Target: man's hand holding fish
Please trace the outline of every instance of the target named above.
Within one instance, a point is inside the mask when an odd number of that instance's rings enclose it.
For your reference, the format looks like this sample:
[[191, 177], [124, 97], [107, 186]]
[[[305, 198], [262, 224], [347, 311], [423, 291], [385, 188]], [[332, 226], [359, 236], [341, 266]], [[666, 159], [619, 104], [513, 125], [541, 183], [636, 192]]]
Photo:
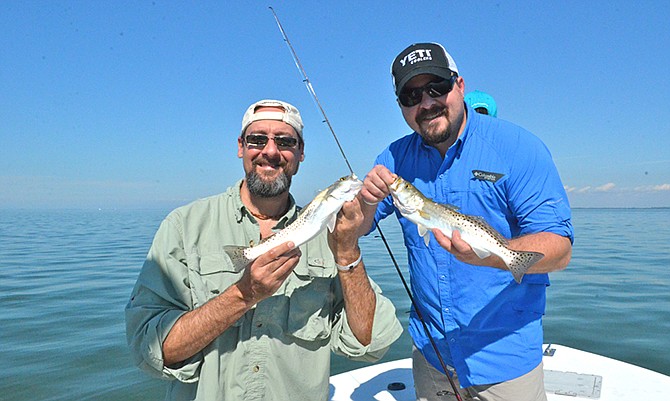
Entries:
[[[365, 205], [363, 209], [366, 217], [363, 226], [369, 230], [374, 218], [375, 204], [381, 201], [389, 194], [393, 194], [393, 203], [403, 216], [418, 225], [419, 232], [427, 243], [429, 239], [429, 231], [433, 232], [438, 243], [460, 261], [471, 265], [492, 267], [512, 271], [516, 281], [519, 282], [528, 269], [542, 260], [546, 250], [551, 256], [564, 254], [548, 247], [545, 243], [532, 239], [536, 236], [553, 235], [549, 233], [539, 233], [530, 235], [523, 239], [508, 240], [504, 238], [481, 219], [460, 214], [450, 205], [439, 205], [428, 199], [410, 184], [383, 166], [377, 165], [367, 175], [364, 181], [364, 186], [360, 193]], [[511, 249], [541, 249], [542, 252], [521, 251], [517, 252]], [[550, 258], [550, 266], [555, 266], [556, 258]], [[543, 272], [541, 263], [536, 271]]]
[[244, 271], [243, 277], [235, 285], [239, 291], [242, 298], [251, 305], [253, 305], [273, 295], [293, 271], [299, 261], [301, 255], [300, 251], [293, 242], [286, 242], [277, 246], [253, 261]]

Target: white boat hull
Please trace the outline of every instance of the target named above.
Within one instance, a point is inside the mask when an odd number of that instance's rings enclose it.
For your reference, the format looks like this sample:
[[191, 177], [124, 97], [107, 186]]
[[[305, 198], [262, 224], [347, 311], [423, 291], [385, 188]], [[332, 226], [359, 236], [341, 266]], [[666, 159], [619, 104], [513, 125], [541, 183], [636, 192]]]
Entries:
[[[543, 359], [545, 374], [545, 385], [548, 401], [587, 400], [614, 401], [629, 401], [633, 400], [658, 401], [670, 400], [670, 377], [644, 368], [595, 354], [560, 345], [553, 344], [548, 348], [555, 350], [551, 356], [546, 353]], [[411, 358], [407, 358], [362, 368], [332, 376], [330, 380], [330, 401], [406, 401], [415, 400]]]

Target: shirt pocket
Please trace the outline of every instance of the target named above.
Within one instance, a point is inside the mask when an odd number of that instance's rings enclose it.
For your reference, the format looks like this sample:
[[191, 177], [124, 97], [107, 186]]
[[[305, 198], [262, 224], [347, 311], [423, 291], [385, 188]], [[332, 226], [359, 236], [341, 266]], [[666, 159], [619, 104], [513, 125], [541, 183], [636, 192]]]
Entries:
[[187, 255], [188, 275], [189, 282], [185, 284], [190, 288], [194, 309], [201, 306], [211, 299], [217, 296], [226, 289], [238, 281], [243, 276], [243, 271], [236, 271], [229, 257], [222, 252], [202, 252], [195, 250]]
[[287, 334], [298, 339], [309, 341], [328, 339], [331, 333], [331, 313], [335, 300], [333, 288], [336, 272], [334, 261], [316, 257], [307, 257], [304, 261], [302, 260], [294, 271], [287, 286], [287, 294], [289, 301], [289, 311], [287, 321]]
[[[523, 285], [527, 286], [527, 290], [525, 292], [523, 297], [513, 304], [513, 309], [518, 312], [525, 313], [530, 313], [536, 315], [544, 315], [546, 303], [546, 288], [548, 285], [548, 280], [545, 274], [538, 274], [525, 276]], [[537, 278], [534, 281], [533, 278]]]

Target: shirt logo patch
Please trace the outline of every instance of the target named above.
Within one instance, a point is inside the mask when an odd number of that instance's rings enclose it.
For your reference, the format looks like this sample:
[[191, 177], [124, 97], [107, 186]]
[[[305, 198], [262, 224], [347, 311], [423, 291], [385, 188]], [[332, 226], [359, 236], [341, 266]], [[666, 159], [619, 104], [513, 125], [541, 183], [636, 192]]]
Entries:
[[505, 175], [503, 174], [478, 170], [474, 170], [472, 171], [474, 178], [481, 180], [488, 181], [495, 183]]

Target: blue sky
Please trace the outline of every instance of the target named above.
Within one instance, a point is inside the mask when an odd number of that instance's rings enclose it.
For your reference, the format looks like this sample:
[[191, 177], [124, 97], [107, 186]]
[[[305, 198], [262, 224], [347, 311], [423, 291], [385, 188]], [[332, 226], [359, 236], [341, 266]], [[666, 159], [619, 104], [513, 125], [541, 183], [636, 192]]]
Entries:
[[670, 207], [670, 32], [670, 2], [584, 1], [539, 2], [535, 1], [479, 2], [423, 1], [186, 2], [176, 1], [8, 1], [0, 2], [0, 198], [0, 208], [96, 208], [171, 207], [221, 192], [244, 174], [235, 150], [242, 114], [249, 104], [264, 97], [288, 100], [301, 110], [305, 123], [306, 159], [292, 185], [299, 203], [307, 203], [317, 191], [348, 172], [319, 111], [305, 87], [268, 7], [275, 9], [358, 176], [365, 176], [377, 154], [390, 142], [410, 132], [397, 109], [388, 68], [395, 55], [412, 42], [433, 41], [443, 44], [456, 60], [468, 91], [480, 89], [496, 97], [500, 118], [515, 122], [539, 136], [549, 146], [574, 207]]

